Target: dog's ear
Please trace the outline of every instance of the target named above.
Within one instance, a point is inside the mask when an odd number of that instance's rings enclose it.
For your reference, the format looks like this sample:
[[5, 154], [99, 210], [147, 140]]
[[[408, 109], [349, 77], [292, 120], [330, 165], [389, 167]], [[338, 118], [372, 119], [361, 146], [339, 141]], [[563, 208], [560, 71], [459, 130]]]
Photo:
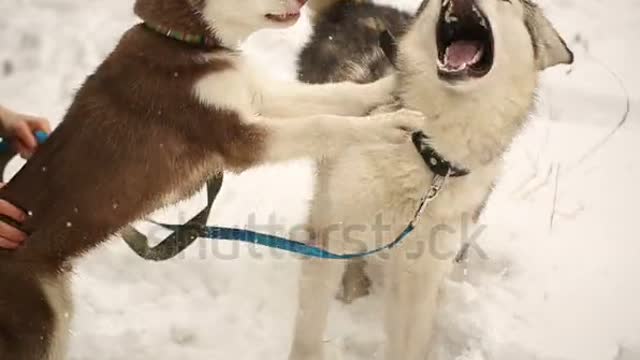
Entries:
[[418, 16], [422, 14], [422, 13], [425, 9], [429, 3], [429, 0], [423, 0], [420, 5], [416, 12], [416, 16]]
[[396, 39], [390, 31], [386, 30], [382, 32], [381, 31], [379, 39], [379, 44], [383, 51], [386, 56], [394, 67], [397, 67], [398, 45]]
[[572, 52], [568, 47], [566, 43], [546, 17], [541, 9], [536, 5], [525, 2], [525, 22], [532, 39], [536, 57], [536, 63], [539, 71], [560, 64], [571, 64], [574, 60], [574, 56]]

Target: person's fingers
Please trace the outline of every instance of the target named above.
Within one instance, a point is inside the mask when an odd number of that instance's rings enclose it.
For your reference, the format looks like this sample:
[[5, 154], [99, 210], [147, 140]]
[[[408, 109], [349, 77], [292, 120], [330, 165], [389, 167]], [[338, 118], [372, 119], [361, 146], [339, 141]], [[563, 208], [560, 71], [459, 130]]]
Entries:
[[23, 145], [27, 148], [33, 150], [38, 146], [37, 141], [34, 134], [32, 130], [27, 122], [20, 122], [15, 124], [14, 131], [14, 137]]
[[23, 158], [28, 159], [33, 155], [38, 145], [38, 141], [34, 134], [37, 131], [42, 131], [48, 134], [51, 132], [50, 124], [46, 119], [29, 116], [24, 116], [24, 121], [15, 126], [15, 137], [16, 141], [14, 147], [16, 150]]
[[[0, 248], [7, 249], [17, 249], [27, 238], [26, 234], [6, 223], [0, 221]], [[0, 214], [4, 215], [19, 222], [24, 222], [27, 216], [24, 212], [6, 200], [0, 199]], [[4, 186], [4, 183], [0, 183], [0, 187]]]
[[50, 122], [46, 119], [38, 117], [35, 117], [29, 116], [26, 121], [31, 129], [36, 131], [38, 130], [46, 132], [48, 135], [51, 131]]
[[35, 150], [33, 150], [24, 146], [20, 141], [13, 141], [13, 146], [16, 152], [24, 159], [29, 159], [33, 154]]
[[27, 239], [27, 235], [19, 230], [8, 224], [0, 221], [0, 237], [7, 240], [11, 242], [17, 243], [19, 244], [23, 242]]
[[31, 157], [35, 150], [37, 146], [37, 140], [30, 126], [27, 122], [20, 122], [15, 125], [14, 130], [14, 135], [13, 144], [14, 148], [23, 158], [27, 159]]
[[13, 242], [0, 236], [0, 249], [4, 249], [13, 250], [17, 249], [22, 244], [14, 242]]
[[27, 219], [27, 215], [21, 210], [9, 202], [3, 199], [0, 199], [0, 215], [4, 215], [9, 217], [14, 220], [21, 223]]

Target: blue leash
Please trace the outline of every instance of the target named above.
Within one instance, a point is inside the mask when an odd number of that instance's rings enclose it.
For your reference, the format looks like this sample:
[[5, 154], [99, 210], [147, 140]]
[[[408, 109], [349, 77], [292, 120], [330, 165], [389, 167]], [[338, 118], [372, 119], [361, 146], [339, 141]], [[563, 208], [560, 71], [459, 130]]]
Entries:
[[189, 229], [182, 225], [171, 225], [158, 223], [154, 223], [176, 232], [185, 231], [192, 231], [194, 236], [216, 240], [227, 240], [243, 242], [268, 247], [302, 255], [306, 257], [323, 259], [338, 260], [346, 260], [365, 257], [393, 248], [400, 243], [414, 230], [414, 224], [409, 224], [405, 230], [392, 242], [384, 246], [366, 252], [350, 254], [336, 254], [315, 246], [308, 245], [300, 242], [268, 234], [260, 233], [248, 230], [221, 227], [209, 226], [193, 228]]
[[370, 250], [363, 252], [347, 254], [336, 254], [321, 248], [296, 241], [273, 235], [255, 232], [248, 230], [213, 226], [173, 225], [152, 221], [152, 223], [173, 231], [177, 234], [185, 235], [186, 231], [191, 238], [199, 237], [214, 240], [229, 240], [264, 246], [289, 252], [298, 254], [306, 257], [333, 260], [347, 260], [367, 257], [379, 253], [383, 251], [392, 249], [401, 243], [408, 235], [412, 233], [428, 205], [437, 197], [448, 179], [449, 175], [441, 176], [436, 174], [434, 178], [431, 186], [422, 198], [419, 207], [414, 216], [405, 229], [389, 244]]
[[[48, 134], [42, 131], [36, 131], [34, 134], [38, 143], [38, 144], [42, 144], [47, 140], [48, 136]], [[10, 144], [6, 139], [2, 139], [2, 141], [0, 141], [0, 153], [4, 154], [5, 153], [9, 152], [11, 149]]]

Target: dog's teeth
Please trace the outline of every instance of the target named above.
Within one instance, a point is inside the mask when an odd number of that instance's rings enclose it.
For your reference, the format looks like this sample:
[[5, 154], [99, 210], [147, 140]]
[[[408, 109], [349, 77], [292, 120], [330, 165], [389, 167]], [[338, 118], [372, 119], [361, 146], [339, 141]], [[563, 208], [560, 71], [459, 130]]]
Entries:
[[445, 13], [444, 19], [446, 23], [450, 23], [458, 21], [458, 17], [453, 14], [453, 7], [451, 6], [446, 8]]
[[473, 5], [472, 10], [478, 19], [480, 19], [481, 23], [485, 23], [485, 19], [482, 13], [478, 7], [474, 6]]
[[458, 67], [454, 68], [447, 64], [448, 54], [448, 48], [445, 54], [445, 62], [442, 62], [439, 58], [437, 62], [439, 68], [443, 71], [449, 72], [452, 73], [459, 72], [466, 69], [468, 65], [468, 64], [464, 63], [459, 65]]
[[480, 16], [480, 24], [483, 28], [488, 29], [489, 27], [487, 23], [486, 18], [484, 16]]

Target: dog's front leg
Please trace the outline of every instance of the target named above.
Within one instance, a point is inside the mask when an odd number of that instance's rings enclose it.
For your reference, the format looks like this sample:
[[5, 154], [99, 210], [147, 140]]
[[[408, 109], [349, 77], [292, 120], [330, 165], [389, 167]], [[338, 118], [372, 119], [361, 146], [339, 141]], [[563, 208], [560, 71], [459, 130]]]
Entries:
[[[324, 335], [327, 325], [330, 304], [338, 289], [346, 264], [345, 262], [325, 259], [303, 259], [299, 284], [298, 307], [291, 350], [289, 360], [324, 360], [329, 358], [325, 356], [325, 346]], [[312, 235], [312, 242], [317, 244], [319, 239], [323, 247], [330, 251], [340, 253], [344, 251], [344, 243], [337, 233], [329, 231], [330, 226], [316, 227], [316, 233]], [[319, 230], [325, 227], [327, 231]], [[333, 235], [333, 239], [329, 238]]]
[[[429, 352], [435, 318], [437, 311], [437, 302], [440, 285], [451, 267], [451, 259], [440, 259], [430, 253], [419, 254], [419, 258], [411, 259], [411, 253], [397, 248], [392, 255], [391, 264], [388, 268], [385, 307], [385, 327], [387, 339], [385, 360], [425, 360]], [[413, 239], [407, 239], [407, 243], [411, 243]]]
[[315, 159], [330, 158], [352, 146], [375, 144], [402, 144], [408, 141], [411, 132], [421, 126], [423, 122], [423, 115], [412, 111], [402, 110], [393, 113], [381, 114], [369, 117], [349, 117], [330, 115], [324, 115], [296, 118], [283, 118], [257, 117], [255, 125], [263, 128], [266, 134], [265, 146], [262, 157], [263, 162], [276, 162], [307, 157]]
[[327, 344], [324, 340], [324, 333], [326, 329], [330, 304], [338, 290], [345, 263], [338, 261], [310, 259], [303, 261], [299, 289], [299, 302], [291, 351], [289, 360], [325, 360], [325, 353], [324, 348]]
[[330, 114], [348, 116], [361, 116], [365, 115], [378, 106], [393, 102], [392, 93], [396, 87], [396, 81], [395, 76], [389, 76], [372, 83], [362, 84], [347, 82], [324, 84], [305, 84], [296, 82], [258, 81], [262, 86], [256, 87], [262, 89], [256, 98], [256, 107], [260, 113], [266, 116], [280, 116], [284, 117], [307, 116], [323, 114]]

